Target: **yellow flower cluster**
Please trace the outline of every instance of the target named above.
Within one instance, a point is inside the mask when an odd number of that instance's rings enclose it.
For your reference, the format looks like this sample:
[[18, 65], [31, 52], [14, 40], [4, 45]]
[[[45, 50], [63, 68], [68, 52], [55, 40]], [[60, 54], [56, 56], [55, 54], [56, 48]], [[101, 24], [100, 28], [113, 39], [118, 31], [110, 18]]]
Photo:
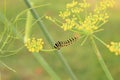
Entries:
[[99, 6], [97, 6], [94, 10], [94, 12], [98, 13], [102, 12], [108, 8], [109, 7], [114, 7], [112, 6], [116, 3], [115, 2], [114, 0], [102, 0], [104, 1], [100, 2]]
[[70, 3], [66, 4], [66, 10], [62, 12], [61, 10], [59, 16], [64, 19], [67, 18], [73, 17], [73, 16], [82, 12], [87, 8], [90, 6], [87, 2], [86, 4], [86, 0], [83, 0], [83, 3], [80, 3], [74, 0], [71, 2], [73, 3]]
[[78, 26], [77, 29], [82, 30], [83, 30], [89, 34], [95, 33], [93, 32], [99, 29], [98, 28], [100, 27], [100, 24], [108, 22], [107, 21], [107, 20], [109, 17], [107, 13], [101, 14], [94, 14], [90, 13], [89, 16], [86, 17], [84, 21], [80, 23], [81, 27]]
[[32, 38], [33, 39], [28, 39], [25, 44], [25, 45], [30, 52], [40, 52], [38, 51], [42, 50], [44, 42], [43, 43], [42, 39], [38, 39]]
[[[103, 10], [105, 10], [109, 7], [112, 7], [114, 3], [114, 1], [112, 0], [105, 0], [101, 2], [100, 2], [99, 6], [98, 6], [95, 8], [93, 13], [91, 12], [87, 15], [85, 15], [84, 19], [81, 18], [84, 18], [79, 15], [83, 12], [84, 15], [86, 8], [89, 8], [90, 6], [91, 5], [87, 3], [86, 0], [82, 0], [84, 1], [81, 3], [74, 0], [71, 2], [73, 3], [68, 3], [66, 6], [66, 10], [62, 12], [61, 10], [59, 15], [64, 21], [62, 25], [61, 24], [61, 28], [63, 28], [66, 32], [66, 30], [70, 30], [75, 29], [73, 30], [77, 29], [77, 31], [81, 31], [86, 33], [89, 34], [94, 33], [94, 31], [96, 31], [101, 25], [102, 24], [106, 23], [108, 18], [109, 18], [108, 14], [104, 11], [103, 13]], [[101, 10], [101, 14], [100, 12]]]
[[[90, 7], [90, 4], [85, 1], [87, 0], [83, 0], [83, 2], [79, 2], [74, 0], [70, 3], [66, 4], [66, 8], [65, 11], [60, 11], [59, 16], [63, 19], [61, 23], [59, 20], [58, 20], [60, 23], [60, 25], [59, 25], [64, 31], [69, 30], [81, 32], [86, 35], [87, 32], [87, 35], [91, 34], [95, 32], [99, 31], [100, 27], [108, 21], [109, 16], [107, 12], [106, 13], [106, 9], [113, 6], [114, 4], [114, 0], [104, 0], [98, 4], [96, 6], [93, 10], [92, 12], [88, 12], [87, 14], [87, 8], [92, 9], [88, 7]], [[53, 22], [57, 22], [57, 21], [53, 19], [50, 17], [51, 18], [46, 18], [52, 21]]]
[[86, 0], [83, 0], [83, 3], [80, 3], [74, 0], [70, 3], [66, 4], [66, 10], [62, 12], [61, 10], [59, 15], [64, 21], [62, 25], [61, 24], [61, 28], [62, 28], [66, 31], [67, 30], [71, 30], [73, 27], [76, 28], [79, 26], [80, 26], [78, 22], [79, 22], [79, 18], [78, 18], [80, 13], [84, 11], [84, 10], [90, 6], [90, 4], [86, 3]]
[[66, 6], [66, 8], [71, 8], [77, 5], [78, 3], [78, 2], [73, 0], [72, 3], [68, 3]]
[[76, 25], [75, 19], [76, 21], [76, 18], [71, 18], [73, 19], [65, 19], [65, 22], [67, 23], [63, 23], [61, 27], [62, 28], [66, 31], [66, 30], [74, 28], [72, 27]]
[[120, 55], [120, 42], [112, 42], [110, 43], [112, 44], [108, 45], [107, 46], [112, 53], [113, 51], [116, 55]]

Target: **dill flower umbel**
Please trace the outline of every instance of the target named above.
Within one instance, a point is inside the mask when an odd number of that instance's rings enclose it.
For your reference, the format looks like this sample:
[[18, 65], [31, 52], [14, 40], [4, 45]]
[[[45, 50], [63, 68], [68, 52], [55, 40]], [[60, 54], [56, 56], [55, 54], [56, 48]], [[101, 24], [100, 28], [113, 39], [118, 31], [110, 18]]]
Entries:
[[25, 43], [25, 45], [30, 52], [40, 52], [38, 51], [42, 50], [43, 46], [44, 43], [42, 39], [38, 39], [32, 38], [33, 39], [28, 39]]
[[108, 47], [108, 48], [112, 53], [113, 51], [116, 55], [120, 55], [120, 42], [111, 42], [111, 44], [106, 46]]
[[115, 3], [114, 0], [102, 0], [104, 1], [100, 2], [100, 4], [96, 6], [96, 9], [95, 7], [94, 12], [99, 13], [105, 10], [109, 7], [113, 7]]
[[59, 17], [61, 17], [62, 21], [58, 20], [55, 19], [50, 17], [45, 17], [55, 23], [57, 23], [64, 31], [68, 30], [78, 32], [86, 35], [93, 34], [93, 33], [101, 30], [100, 27], [108, 21], [109, 16], [107, 12], [106, 11], [109, 7], [113, 7], [114, 3], [114, 0], [103, 0], [98, 4], [96, 6], [93, 10], [91, 10], [91, 12], [86, 10], [91, 9], [91, 5], [89, 3], [88, 4], [86, 0], [83, 0], [83, 2], [79, 2], [74, 0], [70, 3], [66, 4], [66, 7], [64, 11], [60, 11], [59, 13]]

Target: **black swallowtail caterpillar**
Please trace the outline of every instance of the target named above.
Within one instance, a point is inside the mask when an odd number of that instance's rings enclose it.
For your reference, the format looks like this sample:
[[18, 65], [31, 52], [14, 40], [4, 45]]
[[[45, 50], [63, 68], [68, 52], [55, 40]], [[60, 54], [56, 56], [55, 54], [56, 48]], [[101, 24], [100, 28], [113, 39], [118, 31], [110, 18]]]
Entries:
[[54, 48], [59, 50], [60, 49], [63, 47], [70, 45], [74, 42], [79, 38], [79, 35], [75, 35], [75, 36], [71, 38], [66, 40], [67, 41], [58, 41], [54, 44]]

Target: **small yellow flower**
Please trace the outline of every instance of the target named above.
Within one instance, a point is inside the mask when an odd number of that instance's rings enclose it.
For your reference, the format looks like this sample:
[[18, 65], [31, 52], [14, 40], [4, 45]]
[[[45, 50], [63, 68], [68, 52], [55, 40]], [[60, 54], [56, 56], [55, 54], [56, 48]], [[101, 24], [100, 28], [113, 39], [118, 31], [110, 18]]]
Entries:
[[45, 18], [53, 22], [54, 22], [56, 21], [49, 16], [45, 16]]
[[78, 2], [73, 0], [72, 3], [68, 3], [66, 6], [66, 8], [71, 8], [77, 5], [78, 3]]
[[67, 10], [63, 12], [61, 11], [60, 10], [59, 16], [63, 18], [64, 19], [70, 16], [70, 14], [71, 14], [69, 10]]
[[30, 52], [40, 52], [38, 51], [42, 50], [43, 46], [44, 43], [42, 39], [38, 39], [32, 38], [33, 39], [28, 39], [25, 44], [25, 45]]
[[106, 46], [108, 47], [108, 48], [112, 53], [113, 51], [116, 55], [120, 55], [120, 42], [111, 42], [111, 44]]
[[80, 7], [85, 8], [91, 7], [89, 6], [91, 5], [87, 3], [86, 0], [83, 0], [83, 3], [79, 3]]

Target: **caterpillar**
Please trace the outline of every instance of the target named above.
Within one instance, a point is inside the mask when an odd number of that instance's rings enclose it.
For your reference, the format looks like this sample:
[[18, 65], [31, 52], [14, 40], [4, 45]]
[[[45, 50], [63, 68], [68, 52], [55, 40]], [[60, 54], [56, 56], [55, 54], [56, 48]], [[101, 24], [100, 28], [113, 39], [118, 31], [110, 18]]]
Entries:
[[54, 48], [59, 50], [63, 47], [70, 45], [78, 39], [79, 37], [80, 36], [76, 35], [75, 36], [71, 38], [66, 40], [67, 41], [58, 41], [54, 44]]

